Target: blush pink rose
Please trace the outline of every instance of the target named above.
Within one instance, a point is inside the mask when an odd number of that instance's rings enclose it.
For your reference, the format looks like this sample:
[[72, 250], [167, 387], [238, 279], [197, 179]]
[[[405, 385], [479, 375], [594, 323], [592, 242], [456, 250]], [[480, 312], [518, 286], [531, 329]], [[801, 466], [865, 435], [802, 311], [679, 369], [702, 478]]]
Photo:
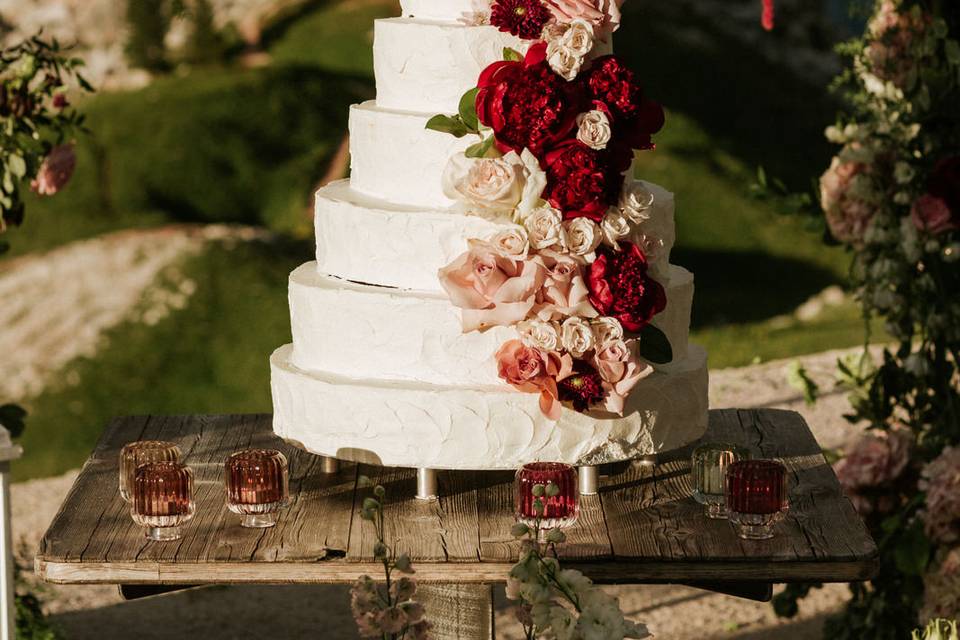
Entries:
[[852, 491], [882, 486], [898, 478], [909, 462], [913, 439], [909, 429], [901, 427], [885, 431], [879, 431], [868, 433], [857, 442], [849, 453], [834, 466], [842, 488]]
[[453, 305], [461, 309], [462, 323], [464, 332], [487, 329], [493, 326], [509, 326], [526, 319], [536, 302], [537, 294], [543, 286], [546, 273], [543, 263], [536, 257], [521, 259], [504, 255], [497, 247], [485, 241], [470, 240], [468, 251], [439, 271], [439, 278]]
[[925, 194], [916, 200], [911, 210], [911, 219], [918, 230], [937, 235], [957, 228], [950, 209], [946, 202], [940, 198], [929, 194]]
[[542, 321], [561, 321], [573, 316], [589, 318], [597, 317], [598, 313], [589, 300], [589, 291], [583, 276], [582, 266], [571, 256], [546, 249], [539, 254], [546, 271], [544, 283], [537, 296], [534, 311]]
[[845, 161], [837, 156], [820, 180], [821, 202], [831, 234], [839, 241], [856, 246], [862, 243], [865, 233], [874, 217], [875, 209], [872, 205], [858, 197], [856, 190], [857, 185], [868, 179], [868, 168], [865, 164]]
[[947, 446], [941, 454], [924, 468], [921, 474], [919, 488], [926, 493], [925, 507], [920, 514], [927, 534], [933, 541], [944, 544], [954, 544], [960, 541], [960, 448]]
[[594, 354], [592, 364], [603, 380], [603, 387], [607, 392], [605, 403], [605, 410], [623, 416], [625, 401], [630, 392], [639, 381], [652, 373], [654, 369], [639, 359], [639, 346], [637, 340], [613, 340], [597, 348]]
[[553, 420], [559, 420], [562, 406], [560, 402], [557, 382], [571, 375], [573, 368], [573, 361], [570, 355], [544, 351], [526, 346], [519, 339], [506, 342], [498, 351], [496, 355], [499, 377], [521, 392], [540, 394], [540, 408], [544, 415]]
[[65, 144], [54, 147], [42, 162], [37, 175], [35, 179], [31, 181], [31, 189], [39, 195], [48, 196], [54, 195], [64, 188], [72, 176], [77, 162], [72, 144]]
[[584, 20], [593, 26], [595, 36], [606, 42], [609, 36], [619, 28], [621, 20], [621, 6], [625, 0], [545, 0], [545, 3], [557, 21], [563, 23], [569, 23], [577, 19]]

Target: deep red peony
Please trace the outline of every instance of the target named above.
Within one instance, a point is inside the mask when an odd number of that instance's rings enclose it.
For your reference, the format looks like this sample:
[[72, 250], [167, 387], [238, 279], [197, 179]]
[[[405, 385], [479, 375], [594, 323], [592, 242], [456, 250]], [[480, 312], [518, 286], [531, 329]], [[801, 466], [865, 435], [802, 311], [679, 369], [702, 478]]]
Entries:
[[581, 111], [582, 102], [574, 84], [567, 82], [551, 70], [545, 59], [546, 43], [538, 43], [530, 48], [523, 61], [503, 61], [492, 64], [483, 71], [479, 79], [476, 106], [479, 121], [493, 129], [498, 149], [505, 153], [511, 150], [521, 153], [526, 147], [540, 159], [544, 151], [570, 135], [576, 125], [576, 117]]
[[558, 383], [559, 396], [561, 401], [571, 402], [575, 410], [579, 412], [587, 412], [591, 407], [603, 403], [607, 393], [603, 387], [603, 380], [597, 371], [587, 365], [580, 364], [580, 369]]
[[543, 196], [551, 205], [562, 212], [564, 219], [586, 217], [600, 223], [608, 209], [618, 199], [624, 180], [623, 170], [618, 155], [592, 149], [576, 140], [570, 140], [562, 143], [547, 153], [545, 160], [547, 183]]
[[587, 282], [590, 293], [590, 302], [602, 315], [616, 317], [627, 331], [638, 332], [650, 323], [653, 317], [665, 309], [667, 300], [663, 286], [648, 275], [648, 264], [645, 256], [637, 245], [629, 242], [620, 242], [620, 252], [603, 244], [598, 250], [598, 257], [591, 266]]
[[551, 11], [539, 0], [496, 0], [491, 8], [490, 22], [501, 31], [506, 32], [524, 39], [532, 40], [539, 39], [547, 22], [552, 18]]
[[615, 132], [614, 138], [631, 149], [652, 149], [652, 135], [661, 130], [666, 120], [661, 105], [645, 97], [643, 89], [634, 72], [625, 65], [621, 59], [614, 55], [608, 55], [595, 60], [583, 77], [583, 91], [589, 95], [590, 99], [604, 104], [612, 117]]

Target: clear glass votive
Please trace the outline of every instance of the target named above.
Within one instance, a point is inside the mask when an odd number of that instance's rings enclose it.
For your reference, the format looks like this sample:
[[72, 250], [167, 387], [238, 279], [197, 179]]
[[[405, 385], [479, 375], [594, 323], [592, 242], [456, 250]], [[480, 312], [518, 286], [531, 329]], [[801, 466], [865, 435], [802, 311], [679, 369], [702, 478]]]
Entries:
[[[573, 466], [561, 463], [547, 462], [536, 462], [527, 464], [517, 471], [515, 482], [515, 513], [518, 521], [532, 527], [540, 519], [542, 528], [547, 529], [570, 526], [575, 523], [579, 512], [579, 495], [577, 471]], [[545, 495], [539, 496], [534, 495], [534, 487], [538, 485], [546, 487], [549, 483], [555, 484], [559, 491], [555, 496]], [[543, 503], [543, 510], [539, 514], [535, 506], [538, 500]]]
[[191, 469], [180, 462], [154, 462], [140, 465], [136, 471], [133, 487], [133, 496], [132, 517], [137, 524], [146, 528], [146, 537], [155, 541], [167, 541], [179, 539], [182, 535], [181, 526], [193, 517], [195, 510], [193, 495], [194, 476]]
[[733, 462], [750, 458], [750, 451], [743, 447], [727, 443], [706, 443], [696, 448], [692, 454], [693, 498], [704, 506], [705, 516], [715, 519], [727, 519], [724, 482], [727, 469]]
[[745, 539], [760, 540], [773, 538], [775, 525], [782, 520], [789, 507], [786, 468], [782, 463], [774, 460], [746, 460], [732, 463], [728, 468], [726, 476], [726, 504], [730, 521], [734, 524], [740, 537]]
[[289, 494], [288, 483], [288, 465], [286, 457], [278, 450], [252, 449], [232, 454], [225, 463], [226, 504], [232, 512], [242, 515], [242, 527], [263, 528], [275, 526], [277, 519], [277, 512], [287, 503]]
[[129, 442], [121, 450], [119, 462], [119, 488], [122, 498], [128, 502], [132, 502], [132, 491], [137, 467], [145, 463], [160, 462], [180, 462], [181, 452], [177, 445], [170, 442], [151, 440]]

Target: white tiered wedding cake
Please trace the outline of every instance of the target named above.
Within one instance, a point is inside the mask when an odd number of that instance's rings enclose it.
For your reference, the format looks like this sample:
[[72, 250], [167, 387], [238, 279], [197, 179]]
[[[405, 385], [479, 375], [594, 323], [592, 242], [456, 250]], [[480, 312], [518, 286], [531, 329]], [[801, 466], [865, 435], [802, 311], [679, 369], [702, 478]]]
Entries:
[[[374, 51], [377, 99], [350, 108], [351, 177], [322, 188], [316, 195], [316, 259], [291, 273], [289, 296], [294, 344], [279, 348], [271, 358], [275, 432], [310, 451], [340, 459], [428, 469], [512, 469], [536, 459], [591, 466], [679, 447], [701, 437], [707, 422], [707, 363], [704, 349], [687, 343], [694, 286], [692, 273], [669, 263], [675, 237], [673, 194], [628, 176], [613, 210], [596, 218], [560, 210], [552, 163], [507, 151], [499, 135], [478, 151], [476, 143], [491, 131], [463, 97], [490, 65], [545, 65], [530, 48], [539, 45], [558, 74], [588, 65], [611, 47], [597, 32], [591, 54], [564, 58], [559, 44], [543, 46], [492, 26], [473, 0], [402, 0], [404, 18], [376, 20]], [[649, 329], [615, 304], [602, 314], [600, 262], [616, 264], [625, 244], [644, 258], [639, 300], [661, 285], [667, 302], [659, 301]], [[580, 116], [571, 134], [600, 150], [620, 122], [611, 107], [592, 131]], [[644, 340], [667, 339], [669, 361], [654, 365], [639, 357]], [[557, 289], [557, 273], [567, 264], [575, 266], [573, 289]], [[497, 184], [497, 171], [506, 165], [515, 184]], [[469, 132], [458, 138], [436, 129], [457, 129], [464, 121]], [[556, 36], [586, 23], [574, 21], [554, 28]], [[494, 182], [469, 191], [470, 179], [478, 176]], [[508, 207], [485, 206], [478, 193]], [[502, 294], [515, 284], [526, 293]], [[616, 296], [626, 286], [610, 280]], [[496, 286], [485, 280], [488, 273], [496, 273]]]

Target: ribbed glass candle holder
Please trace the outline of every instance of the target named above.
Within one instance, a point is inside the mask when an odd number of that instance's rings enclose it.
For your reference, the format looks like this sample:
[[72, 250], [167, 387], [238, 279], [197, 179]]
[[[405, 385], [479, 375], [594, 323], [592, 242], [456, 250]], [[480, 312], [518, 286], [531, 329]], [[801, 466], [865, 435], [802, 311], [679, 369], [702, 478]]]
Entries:
[[131, 442], [122, 448], [119, 461], [119, 488], [122, 498], [128, 502], [132, 501], [132, 491], [137, 467], [145, 463], [160, 462], [179, 462], [181, 457], [181, 451], [177, 445], [170, 442], [151, 440]]
[[738, 534], [741, 538], [759, 540], [773, 538], [776, 523], [783, 519], [789, 505], [786, 467], [776, 460], [747, 460], [735, 462], [728, 467], [726, 478], [726, 504], [731, 522], [736, 526]]
[[734, 444], [724, 443], [707, 443], [695, 448], [692, 457], [693, 497], [704, 506], [705, 513], [709, 518], [720, 519], [728, 518], [725, 502], [725, 477], [727, 469], [733, 462], [750, 458], [749, 450]]
[[[571, 526], [576, 520], [579, 513], [579, 495], [577, 471], [574, 467], [562, 463], [544, 462], [528, 463], [518, 470], [515, 480], [515, 503], [517, 520], [532, 527], [539, 517], [543, 528], [548, 529]], [[559, 491], [556, 496], [545, 495], [539, 496], [534, 495], [534, 487], [538, 485], [546, 487], [550, 483], [555, 484]], [[535, 506], [539, 499], [543, 505], [543, 510], [539, 514]]]
[[146, 528], [146, 535], [149, 539], [157, 541], [166, 541], [179, 539], [182, 535], [181, 526], [193, 517], [195, 509], [193, 497], [193, 487], [194, 479], [192, 469], [178, 462], [155, 462], [143, 464], [137, 467], [133, 488], [132, 517], [137, 524]]
[[287, 503], [289, 494], [288, 483], [288, 465], [286, 457], [278, 450], [252, 449], [232, 454], [225, 463], [226, 502], [228, 507], [232, 512], [242, 515], [242, 526], [252, 528], [262, 528], [275, 526], [277, 519], [277, 512]]

